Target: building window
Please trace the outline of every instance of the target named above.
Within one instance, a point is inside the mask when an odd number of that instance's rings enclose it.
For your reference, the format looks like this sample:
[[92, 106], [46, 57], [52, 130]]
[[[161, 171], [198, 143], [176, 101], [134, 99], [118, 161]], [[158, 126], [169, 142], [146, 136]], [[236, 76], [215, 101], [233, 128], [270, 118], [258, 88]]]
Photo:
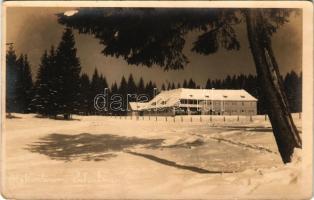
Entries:
[[181, 99], [180, 102], [182, 104], [187, 104], [187, 100], [185, 99]]

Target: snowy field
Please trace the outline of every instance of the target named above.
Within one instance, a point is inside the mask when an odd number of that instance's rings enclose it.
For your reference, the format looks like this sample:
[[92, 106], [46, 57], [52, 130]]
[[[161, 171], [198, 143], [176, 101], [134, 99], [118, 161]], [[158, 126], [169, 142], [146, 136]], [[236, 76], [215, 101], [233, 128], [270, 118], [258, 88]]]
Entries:
[[[31, 114], [14, 114], [15, 118], [5, 120], [4, 148], [3, 177], [3, 193], [10, 198], [26, 198], [31, 199], [42, 198], [56, 198], [60, 199], [71, 198], [89, 199], [106, 198], [122, 198], [135, 199], [142, 198], [167, 199], [171, 198], [180, 199], [185, 198], [189, 199], [252, 198], [288, 198], [297, 197], [302, 189], [300, 179], [300, 150], [295, 153], [293, 163], [286, 165], [282, 165], [277, 149], [269, 122], [264, 116], [243, 117], [231, 116], [212, 116], [204, 116], [164, 117], [132, 117], [76, 116], [70, 121], [39, 118]], [[294, 119], [299, 130], [301, 130], [301, 120], [296, 113]]]

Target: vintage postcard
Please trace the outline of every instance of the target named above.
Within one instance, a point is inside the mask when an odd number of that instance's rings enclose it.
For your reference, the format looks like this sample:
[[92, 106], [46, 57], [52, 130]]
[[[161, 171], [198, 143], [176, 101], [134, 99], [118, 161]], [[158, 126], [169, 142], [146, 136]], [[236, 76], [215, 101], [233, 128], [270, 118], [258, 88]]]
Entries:
[[313, 117], [313, 3], [305, 1], [91, 1], [10, 1], [2, 3], [1, 125], [1, 193], [4, 199], [310, 199], [312, 195]]

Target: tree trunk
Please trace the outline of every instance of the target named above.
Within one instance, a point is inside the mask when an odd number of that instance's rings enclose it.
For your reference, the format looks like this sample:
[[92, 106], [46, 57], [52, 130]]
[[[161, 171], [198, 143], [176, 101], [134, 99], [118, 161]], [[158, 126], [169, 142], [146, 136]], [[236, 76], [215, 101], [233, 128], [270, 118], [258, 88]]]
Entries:
[[246, 20], [249, 43], [250, 43], [251, 52], [253, 56], [256, 68], [257, 76], [261, 87], [261, 91], [265, 98], [266, 102], [265, 102], [268, 106], [268, 114], [279, 151], [283, 162], [286, 163], [291, 162], [291, 157], [295, 148], [302, 148], [302, 142], [296, 127], [291, 116], [287, 99], [283, 89], [283, 82], [279, 72], [278, 66], [272, 51], [270, 38], [266, 35], [264, 27], [265, 23], [265, 19], [263, 16], [263, 9], [248, 9], [246, 12]]

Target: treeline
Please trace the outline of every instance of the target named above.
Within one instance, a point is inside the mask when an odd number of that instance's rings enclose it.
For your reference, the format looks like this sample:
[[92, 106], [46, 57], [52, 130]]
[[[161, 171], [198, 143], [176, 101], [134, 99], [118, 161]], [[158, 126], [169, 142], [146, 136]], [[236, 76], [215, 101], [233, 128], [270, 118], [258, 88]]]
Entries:
[[[212, 80], [208, 79], [205, 88], [228, 89], [244, 89], [253, 96], [258, 99], [257, 108], [258, 114], [266, 114], [268, 107], [261, 92], [260, 93], [262, 85], [258, 84], [258, 78], [254, 75], [246, 75], [242, 74], [237, 76], [228, 76], [222, 80]], [[298, 75], [295, 71], [291, 71], [281, 78], [283, 79], [284, 88], [290, 107], [291, 112], [302, 112], [302, 72]]]
[[46, 50], [42, 56], [40, 65], [37, 74], [37, 78], [34, 85], [31, 76], [30, 68], [26, 54], [17, 59], [12, 45], [10, 46], [6, 57], [7, 75], [6, 83], [7, 87], [6, 94], [6, 109], [8, 113], [14, 112], [25, 113], [29, 113], [31, 112], [40, 114], [44, 116], [55, 117], [61, 113], [65, 119], [69, 119], [72, 113], [77, 113], [80, 107], [79, 103], [80, 87], [80, 78], [81, 68], [79, 60], [76, 54], [74, 36], [70, 28], [65, 30], [57, 49], [51, 48], [48, 54]]
[[[95, 114], [105, 114], [117, 115], [126, 114], [127, 106], [127, 102], [136, 101], [136, 96], [128, 96], [128, 94], [145, 94], [148, 100], [152, 99], [154, 95], [163, 90], [169, 90], [178, 88], [237, 89], [244, 89], [258, 99], [258, 114], [265, 114], [268, 108], [259, 92], [259, 86], [256, 76], [252, 75], [242, 75], [227, 76], [223, 79], [207, 80], [206, 84], [202, 87], [196, 83], [193, 79], [185, 80], [181, 83], [173, 83], [162, 84], [158, 90], [155, 83], [151, 81], [145, 82], [141, 77], [137, 83], [134, 79], [131, 73], [126, 79], [123, 75], [120, 81], [109, 86], [105, 76], [101, 74], [95, 69], [91, 78], [86, 74], [81, 72], [81, 68], [79, 59], [76, 54], [74, 35], [70, 29], [65, 29], [61, 41], [56, 49], [52, 46], [49, 51], [44, 51], [36, 76], [36, 81], [33, 83], [29, 62], [27, 56], [23, 54], [17, 57], [14, 50], [13, 45], [10, 45], [6, 55], [6, 109], [8, 113], [14, 112], [23, 113], [37, 113], [43, 116], [50, 117], [55, 117], [62, 114], [65, 119], [70, 119], [72, 114], [94, 115]], [[285, 90], [292, 112], [301, 112], [302, 100], [302, 75], [292, 71], [283, 77]], [[117, 100], [114, 95], [121, 95], [121, 105], [114, 105], [115, 107], [120, 106], [119, 110], [95, 110], [94, 99], [97, 94], [103, 94], [106, 92], [108, 99]], [[109, 108], [110, 102], [106, 102]]]
[[80, 80], [81, 68], [79, 59], [76, 55], [77, 51], [75, 47], [75, 43], [74, 36], [71, 29], [66, 29], [63, 34], [62, 38], [57, 48], [51, 47], [49, 53], [45, 51], [41, 58], [41, 62], [37, 73], [37, 77], [34, 88], [35, 94], [32, 100], [31, 106], [34, 111], [45, 116], [56, 116], [61, 113], [65, 119], [69, 119], [72, 114], [78, 112], [81, 106], [79, 101], [80, 95]]
[[27, 55], [21, 54], [18, 58], [16, 54], [11, 43], [6, 54], [6, 108], [7, 112], [29, 113], [31, 110], [30, 106], [33, 94], [33, 84], [30, 66]]
[[[79, 101], [81, 106], [78, 114], [90, 115], [91, 114], [100, 114], [121, 115], [126, 114], [128, 102], [137, 101], [139, 96], [139, 95], [143, 94], [147, 97], [146, 100], [151, 100], [154, 96], [154, 92], [158, 91], [154, 88], [157, 88], [156, 84], [151, 81], [145, 83], [142, 77], [137, 83], [134, 79], [132, 74], [126, 79], [123, 75], [118, 85], [116, 82], [109, 86], [105, 77], [101, 74], [95, 69], [93, 74], [91, 80], [89, 78], [87, 74], [82, 74], [80, 84], [80, 96]], [[97, 94], [104, 94], [108, 97], [106, 101], [107, 105], [106, 104], [107, 110], [103, 109], [99, 110], [95, 109], [94, 100]], [[109, 107], [113, 107], [117, 109], [108, 109]], [[112, 103], [115, 99], [117, 103]], [[101, 101], [97, 103], [101, 104]], [[102, 105], [98, 106], [102, 107]]]
[[[81, 68], [79, 59], [76, 54], [74, 35], [70, 29], [66, 29], [63, 34], [61, 41], [56, 49], [52, 46], [49, 51], [45, 51], [42, 56], [41, 61], [36, 76], [36, 80], [33, 84], [29, 62], [26, 55], [21, 55], [18, 59], [15, 53], [13, 45], [10, 45], [6, 57], [7, 75], [6, 106], [7, 113], [17, 112], [18, 113], [37, 113], [45, 117], [55, 117], [58, 115], [63, 115], [65, 119], [69, 119], [72, 114], [82, 114], [86, 115], [95, 114], [125, 114], [127, 105], [127, 94], [145, 94], [148, 101], [154, 96], [155, 88], [157, 88], [156, 84], [151, 81], [145, 83], [142, 77], [137, 84], [131, 74], [127, 79], [123, 76], [119, 84], [115, 83], [109, 87], [105, 77], [95, 69], [94, 73], [90, 79], [87, 74], [81, 73]], [[108, 88], [109, 99], [112, 95], [119, 94], [123, 97], [121, 107], [119, 110], [109, 113], [109, 111], [95, 110], [94, 99], [97, 94], [103, 94], [105, 88]], [[129, 101], [136, 101], [136, 98], [129, 98]]]
[[[261, 94], [260, 89], [261, 86], [258, 83], [257, 77], [254, 75], [247, 75], [241, 74], [239, 75], [234, 75], [232, 76], [228, 75], [223, 79], [208, 79], [203, 88], [209, 89], [213, 88], [218, 89], [244, 89], [253, 96], [258, 99], [257, 108], [259, 114], [263, 114], [267, 113], [267, 103], [265, 103], [264, 98]], [[282, 77], [284, 85], [284, 89], [289, 103], [291, 112], [302, 112], [302, 73], [298, 74], [293, 70]], [[187, 88], [201, 88], [201, 86], [196, 84], [196, 82], [192, 79], [184, 80], [182, 84], [178, 83], [177, 84], [173, 83], [168, 83], [167, 86], [163, 83], [161, 89], [164, 90], [169, 90], [179, 88]]]
[[162, 91], [167, 90], [175, 89], [180, 88], [188, 88], [193, 89], [197, 88], [197, 89], [201, 88], [201, 86], [196, 84], [196, 82], [191, 78], [187, 81], [188, 80], [184, 80], [182, 84], [180, 83], [175, 84], [174, 82], [170, 83], [169, 81], [166, 88], [166, 85], [164, 83], [162, 84], [161, 89]]

